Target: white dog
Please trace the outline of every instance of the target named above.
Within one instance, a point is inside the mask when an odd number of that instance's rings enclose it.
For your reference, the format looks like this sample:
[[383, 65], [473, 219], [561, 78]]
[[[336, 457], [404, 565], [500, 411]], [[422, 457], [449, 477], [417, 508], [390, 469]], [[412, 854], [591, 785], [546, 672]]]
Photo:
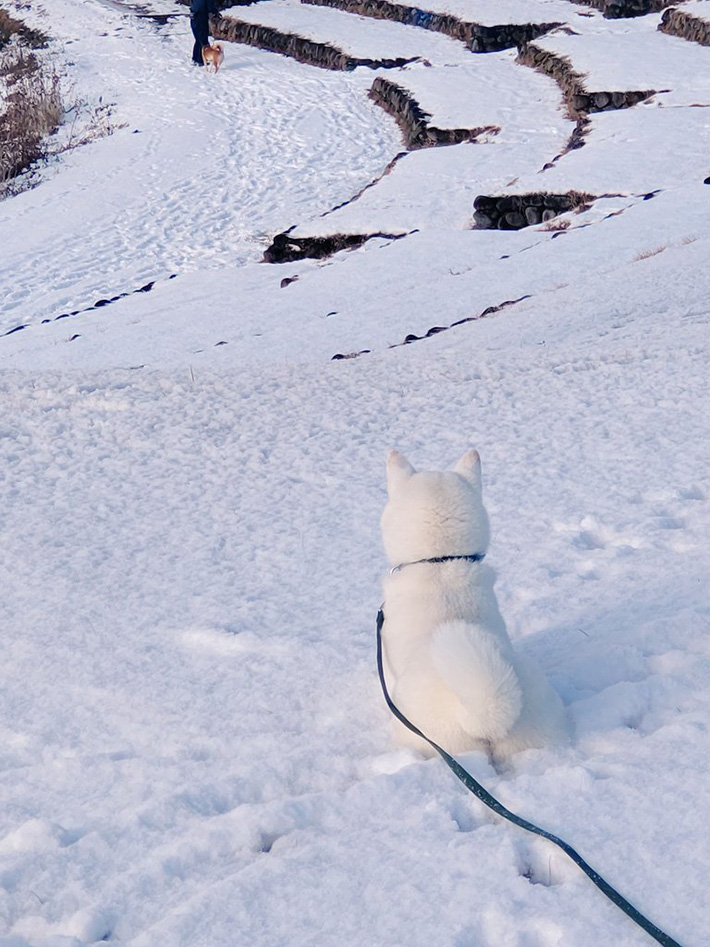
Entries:
[[[495, 573], [481, 561], [489, 543], [489, 522], [482, 500], [481, 467], [478, 451], [469, 450], [450, 472], [416, 471], [401, 453], [392, 450], [387, 463], [389, 498], [381, 519], [384, 547], [393, 569], [384, 582], [383, 660], [388, 690], [403, 715], [451, 754], [481, 748], [497, 759], [523, 749], [563, 741], [566, 737], [566, 719], [563, 704], [540, 670], [525, 657], [514, 652], [494, 592]], [[400, 741], [431, 752], [424, 742], [398, 723]]]

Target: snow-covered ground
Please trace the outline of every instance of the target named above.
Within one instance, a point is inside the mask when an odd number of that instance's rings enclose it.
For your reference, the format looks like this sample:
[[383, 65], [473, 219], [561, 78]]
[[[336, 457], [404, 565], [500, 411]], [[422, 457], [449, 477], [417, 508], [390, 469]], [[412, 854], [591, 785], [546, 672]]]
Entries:
[[682, 7], [683, 11], [694, 17], [705, 20], [710, 20], [710, 0], [688, 0], [682, 3]]
[[[514, 61], [516, 52], [508, 50], [479, 56], [470, 55], [461, 63], [447, 65], [437, 62], [437, 68], [419, 63], [410, 64], [399, 71], [391, 80], [409, 91], [425, 112], [431, 115], [431, 123], [441, 128], [471, 128], [487, 125], [498, 125], [505, 128], [504, 140], [513, 140], [518, 144], [525, 138], [549, 136], [540, 146], [552, 151], [560, 142], [548, 140], [550, 135], [569, 134], [571, 127], [559, 112], [559, 92], [544, 76], [517, 67]], [[529, 119], [532, 111], [536, 114], [534, 123]]]
[[707, 67], [707, 48], [659, 31], [660, 14], [629, 22], [625, 20], [584, 20], [575, 24], [573, 33], [558, 30], [535, 40], [535, 44], [567, 57], [576, 71], [584, 75], [587, 89], [593, 91], [657, 90], [666, 93], [658, 98], [665, 105], [710, 105], [710, 78]]
[[268, 0], [245, 7], [238, 6], [224, 11], [225, 17], [265, 26], [323, 43], [330, 43], [352, 56], [378, 60], [421, 57], [447, 63], [466, 63], [471, 57], [464, 44], [437, 33], [431, 33], [415, 27], [359, 16], [344, 16], [342, 12], [332, 8], [296, 3], [291, 0]]
[[192, 42], [188, 17], [177, 18], [161, 31], [149, 19], [130, 17], [95, 0], [52, 0], [37, 21], [57, 38], [57, 57], [69, 73], [67, 98], [116, 103], [113, 122], [126, 124], [118, 134], [70, 154], [48, 172], [43, 186], [0, 206], [0, 232], [13, 235], [3, 246], [3, 265], [0, 269], [1, 330], [30, 319], [37, 321], [180, 271], [215, 269], [260, 258], [267, 235], [286, 227], [299, 215], [338, 204], [383, 170], [399, 142], [399, 134], [364, 93], [373, 80], [371, 74], [346, 75], [319, 70], [249, 48], [230, 51], [217, 81], [188, 66]]
[[[516, 643], [544, 667], [569, 708], [571, 743], [520, 754], [499, 771], [474, 752], [462, 760], [503, 803], [566, 838], [626, 896], [685, 947], [710, 945], [707, 922], [710, 605], [708, 598], [710, 201], [707, 109], [687, 105], [705, 80], [695, 57], [710, 50], [659, 35], [659, 49], [671, 49], [680, 98], [594, 116], [585, 147], [559, 157], [572, 128], [556, 85], [502, 53], [461, 60], [462, 77], [490, 65], [488, 92], [501, 132], [488, 142], [414, 152], [341, 211], [326, 213], [376, 179], [403, 146], [396, 123], [366, 97], [376, 72], [330, 73], [243, 46], [229, 46], [217, 77], [191, 68], [187, 20], [178, 16], [163, 27], [99, 0], [34, 0], [22, 15], [57, 39], [50, 53], [79, 100], [112, 102], [116, 134], [63, 155], [42, 172], [38, 187], [0, 203], [2, 331], [27, 326], [0, 338], [0, 625], [4, 645], [0, 694], [0, 947], [79, 947], [108, 941], [140, 947], [359, 947], [384, 943], [405, 947], [589, 947], [651, 943], [559, 851], [500, 822], [463, 790], [442, 763], [397, 749], [375, 676], [374, 627], [385, 563], [378, 538], [386, 452], [396, 445], [421, 467], [452, 464], [469, 445], [482, 451], [500, 606]], [[469, 230], [475, 195], [572, 187], [609, 196], [549, 227], [507, 232]], [[325, 261], [272, 266], [256, 262], [273, 234], [295, 223], [303, 233], [418, 231], [398, 241], [379, 239]], [[444, 109], [456, 64], [436, 57], [431, 65], [381, 73]], [[658, 16], [622, 23], [644, 45]], [[587, 21], [614, 43], [621, 25], [595, 15]], [[405, 338], [470, 319], [405, 346]], [[126, 292], [116, 303], [81, 312], [97, 300]], [[343, 12], [337, 30], [358, 19]], [[160, 0], [151, 9], [184, 10]]]

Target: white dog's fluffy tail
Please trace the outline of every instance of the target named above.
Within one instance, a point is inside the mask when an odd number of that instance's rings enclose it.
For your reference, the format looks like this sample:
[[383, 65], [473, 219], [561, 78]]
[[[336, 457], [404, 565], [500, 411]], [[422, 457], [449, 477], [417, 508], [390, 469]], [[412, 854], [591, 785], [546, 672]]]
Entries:
[[437, 671], [459, 700], [461, 707], [460, 726], [474, 738], [490, 741], [500, 740], [507, 735], [519, 717], [523, 701], [522, 692], [515, 669], [509, 659], [504, 655], [496, 638], [482, 627], [462, 620], [443, 623], [435, 630], [430, 644], [433, 663]]

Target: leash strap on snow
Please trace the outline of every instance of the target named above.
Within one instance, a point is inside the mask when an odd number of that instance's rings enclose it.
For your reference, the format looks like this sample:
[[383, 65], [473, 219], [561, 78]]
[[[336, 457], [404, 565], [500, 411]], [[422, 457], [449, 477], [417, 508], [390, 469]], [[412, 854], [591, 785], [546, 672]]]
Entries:
[[384, 622], [384, 613], [381, 607], [377, 616], [377, 662], [379, 678], [385, 700], [391, 712], [404, 726], [427, 742], [441, 757], [461, 782], [481, 801], [500, 816], [527, 831], [546, 839], [560, 848], [590, 879], [602, 892], [605, 896], [630, 917], [630, 919], [664, 947], [682, 947], [679, 943], [657, 927], [598, 874], [578, 853], [573, 847], [558, 837], [510, 811], [495, 798], [465, 769], [448, 753], [428, 737], [405, 717], [394, 703], [388, 691], [384, 674], [382, 648], [382, 630]]

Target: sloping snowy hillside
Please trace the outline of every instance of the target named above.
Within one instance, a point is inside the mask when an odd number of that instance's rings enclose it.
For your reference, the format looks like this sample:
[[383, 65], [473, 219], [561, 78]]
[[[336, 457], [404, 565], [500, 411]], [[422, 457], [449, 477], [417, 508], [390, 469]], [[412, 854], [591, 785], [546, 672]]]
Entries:
[[[709, 945], [706, 878], [710, 865], [707, 762], [710, 754], [709, 411], [710, 48], [656, 30], [662, 14], [617, 20], [564, 0], [499, 0], [500, 24], [566, 22], [531, 42], [569, 65], [586, 93], [654, 92], [633, 107], [580, 112], [556, 79], [521, 62], [515, 47], [481, 54], [440, 31], [282, 0], [226, 9], [223, 17], [274, 27], [370, 57], [416, 57], [402, 68], [327, 70], [251, 46], [225, 42], [225, 64], [216, 76], [191, 66], [187, 8], [170, 0], [8, 0], [3, 4], [54, 39], [45, 54], [61, 74], [66, 103], [111, 104], [115, 134], [61, 155], [36, 172], [36, 186], [0, 203], [0, 624], [3, 648], [0, 694], [0, 947], [78, 947], [110, 941], [137, 947], [364, 947], [590, 947], [652, 943], [556, 849], [501, 822], [464, 791], [443, 764], [397, 748], [376, 677], [373, 636], [385, 562], [379, 535], [387, 450], [397, 446], [420, 468], [447, 466], [473, 445], [482, 453], [499, 604], [518, 647], [542, 665], [565, 702], [573, 731], [569, 746], [526, 751], [498, 770], [476, 752], [461, 761], [507, 806], [569, 840], [613, 885], [685, 947]], [[407, 150], [396, 118], [367, 95], [377, 76], [404, 89], [439, 129], [497, 126], [476, 142]], [[516, 230], [475, 228], [473, 200], [540, 193], [588, 195], [577, 209]], [[292, 237], [371, 236], [358, 249], [276, 265], [259, 262], [274, 237], [294, 226]], [[435, 0], [421, 7], [491, 26], [491, 4], [482, 0]], [[687, 8], [710, 21], [710, 0], [694, 0]]]

